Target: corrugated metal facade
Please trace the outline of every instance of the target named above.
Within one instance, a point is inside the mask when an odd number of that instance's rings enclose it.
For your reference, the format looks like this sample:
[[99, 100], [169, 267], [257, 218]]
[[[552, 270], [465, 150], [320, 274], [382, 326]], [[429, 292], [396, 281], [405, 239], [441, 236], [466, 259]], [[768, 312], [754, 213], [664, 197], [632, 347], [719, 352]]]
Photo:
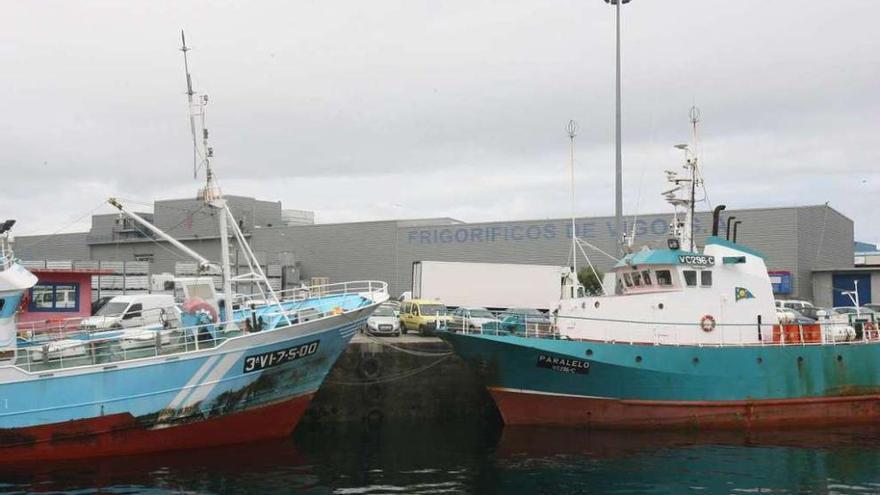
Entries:
[[[409, 290], [412, 262], [422, 260], [523, 263], [565, 265], [570, 258], [570, 219], [474, 223], [464, 223], [448, 218], [291, 226], [281, 226], [281, 204], [232, 196], [230, 203], [237, 218], [241, 218], [254, 250], [264, 264], [296, 265], [303, 281], [313, 277], [329, 277], [331, 281], [375, 279], [388, 281], [394, 294]], [[812, 271], [853, 265], [853, 222], [826, 205], [801, 207], [733, 210], [722, 215], [721, 236], [725, 234], [726, 217], [733, 216], [742, 223], [738, 229], [739, 241], [765, 253], [769, 270], [783, 270], [793, 273], [793, 297], [813, 298]], [[35, 237], [20, 237], [17, 243], [28, 247], [18, 253], [25, 259], [62, 259], [127, 260], [152, 258], [152, 273], [174, 272], [175, 261], [191, 261], [166, 244], [147, 239], [121, 240], [88, 244], [83, 233], [53, 237], [45, 242]], [[214, 217], [194, 199], [156, 202], [155, 223], [169, 229], [186, 244], [210, 259], [219, 259], [219, 242]], [[627, 219], [626, 230], [636, 234], [635, 245], [665, 246], [671, 215], [644, 215], [634, 221]], [[613, 217], [593, 217], [576, 220], [578, 236], [601, 250], [614, 254]], [[696, 220], [696, 242], [702, 246], [711, 228], [711, 213], [699, 213]], [[598, 252], [588, 252], [594, 264], [606, 271], [614, 262]], [[95, 221], [109, 230], [114, 227], [101, 221]]]

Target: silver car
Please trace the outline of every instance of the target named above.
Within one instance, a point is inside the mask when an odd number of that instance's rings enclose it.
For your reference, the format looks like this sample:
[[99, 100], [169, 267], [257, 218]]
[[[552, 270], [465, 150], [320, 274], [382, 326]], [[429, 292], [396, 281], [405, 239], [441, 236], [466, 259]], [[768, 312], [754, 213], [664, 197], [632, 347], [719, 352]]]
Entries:
[[482, 329], [484, 325], [488, 323], [499, 324], [500, 320], [493, 314], [485, 308], [479, 307], [461, 307], [456, 309], [450, 314], [449, 327], [451, 331], [478, 331]]
[[373, 335], [392, 335], [399, 336], [401, 332], [400, 323], [398, 316], [392, 307], [383, 305], [378, 307], [372, 315], [367, 319], [366, 332]]

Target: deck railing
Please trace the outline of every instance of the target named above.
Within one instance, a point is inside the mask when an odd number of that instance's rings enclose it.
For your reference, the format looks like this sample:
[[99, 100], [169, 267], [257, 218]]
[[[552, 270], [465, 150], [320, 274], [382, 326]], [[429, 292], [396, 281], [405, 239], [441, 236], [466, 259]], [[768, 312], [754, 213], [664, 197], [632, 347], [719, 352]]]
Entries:
[[[242, 305], [237, 317], [230, 324], [230, 320], [183, 327], [177, 316], [176, 308], [160, 308], [141, 310], [141, 314], [158, 323], [143, 326], [94, 329], [83, 329], [80, 325], [82, 318], [70, 318], [58, 321], [25, 323], [19, 327], [20, 343], [14, 364], [30, 372], [48, 371], [73, 367], [103, 364], [109, 368], [115, 363], [127, 360], [163, 356], [173, 359], [180, 355], [215, 347], [229, 339], [243, 334], [251, 316], [246, 305]], [[387, 300], [387, 284], [379, 281], [359, 281], [294, 289], [296, 295], [286, 295], [280, 302], [284, 305], [293, 302], [336, 296], [357, 295], [373, 302]], [[325, 307], [320, 304], [289, 308], [281, 306], [278, 311], [266, 310], [269, 302], [261, 302], [256, 309], [264, 310], [259, 314], [265, 319], [278, 317], [279, 325], [264, 330], [250, 327], [249, 331], [268, 331], [288, 323], [298, 324], [347, 313], [360, 309], [329, 304]], [[254, 296], [244, 295], [242, 301], [254, 301]], [[163, 312], [167, 317], [159, 318], [150, 312]], [[118, 317], [122, 315], [105, 315], [109, 317]]]
[[[701, 323], [662, 322], [565, 316], [551, 319], [552, 324], [528, 314], [519, 314], [520, 321], [509, 324], [501, 320], [488, 325], [473, 325], [467, 317], [455, 319], [450, 325], [450, 331], [498, 335], [514, 335], [531, 338], [541, 338], [598, 341], [606, 343], [641, 345], [710, 346], [749, 346], [846, 344], [875, 342], [880, 341], [880, 324], [871, 312], [859, 315], [852, 314], [832, 320], [822, 320], [811, 323], [757, 323], [741, 323], [735, 324], [713, 323], [710, 331]], [[590, 337], [575, 338], [560, 332], [558, 327], [566, 320], [577, 320], [590, 321], [603, 328], [598, 332], [583, 332]], [[621, 331], [625, 326], [626, 332]]]

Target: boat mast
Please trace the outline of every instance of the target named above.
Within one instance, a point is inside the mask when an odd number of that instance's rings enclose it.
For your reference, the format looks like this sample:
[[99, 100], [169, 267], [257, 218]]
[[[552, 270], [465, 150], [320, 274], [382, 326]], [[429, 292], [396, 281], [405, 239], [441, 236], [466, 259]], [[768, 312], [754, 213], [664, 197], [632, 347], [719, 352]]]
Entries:
[[[226, 320], [226, 330], [234, 329], [232, 279], [230, 265], [229, 242], [229, 235], [227, 222], [226, 203], [221, 191], [215, 180], [211, 165], [211, 158], [213, 158], [213, 150], [208, 144], [208, 132], [205, 122], [208, 96], [204, 94], [200, 95], [196, 104], [193, 103], [193, 90], [188, 65], [187, 53], [189, 49], [185, 43], [185, 35], [182, 30], [181, 35], [187, 85], [187, 95], [190, 106], [190, 120], [194, 151], [194, 157], [201, 155], [202, 159], [202, 164], [194, 164], [194, 175], [197, 175], [198, 168], [204, 165], [206, 178], [205, 186], [199, 195], [206, 205], [218, 211], [218, 223], [221, 246], [221, 267], [223, 282], [223, 304]], [[202, 146], [200, 151], [194, 122], [196, 117], [200, 117], [202, 136]]]
[[566, 128], [570, 141], [570, 190], [571, 224], [571, 237], [572, 243], [571, 247], [572, 259], [572, 269], [574, 273], [575, 280], [577, 280], [577, 256], [578, 252], [575, 213], [575, 176], [574, 139], [577, 134], [579, 127], [576, 121], [570, 120]]
[[692, 124], [693, 135], [692, 133], [693, 147], [689, 163], [691, 170], [691, 181], [689, 211], [689, 238], [690, 242], [689, 251], [694, 252], [695, 248], [694, 241], [695, 219], [695, 196], [698, 178], [697, 170], [698, 150], [698, 146], [697, 125], [700, 119], [700, 112], [697, 106], [692, 106], [689, 112], [689, 117]]
[[[693, 252], [695, 248], [694, 236], [696, 192], [697, 188], [703, 186], [698, 169], [698, 151], [699, 147], [697, 125], [700, 120], [700, 110], [694, 105], [690, 110], [689, 117], [693, 131], [693, 144], [676, 144], [675, 148], [683, 151], [685, 155], [684, 176], [680, 176], [679, 172], [666, 170], [667, 179], [674, 187], [662, 193], [666, 199], [675, 209], [671, 226], [673, 235], [678, 241], [678, 245], [682, 248]], [[688, 189], [682, 189], [686, 185]], [[679, 217], [683, 214], [684, 218]]]

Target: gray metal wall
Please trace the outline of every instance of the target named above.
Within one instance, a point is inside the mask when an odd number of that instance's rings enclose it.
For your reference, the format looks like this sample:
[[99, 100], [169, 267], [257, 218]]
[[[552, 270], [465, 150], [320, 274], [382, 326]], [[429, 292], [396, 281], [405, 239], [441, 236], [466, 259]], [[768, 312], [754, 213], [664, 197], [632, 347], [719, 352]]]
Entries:
[[795, 291], [800, 298], [814, 300], [813, 285], [811, 281], [812, 271], [843, 267], [851, 267], [854, 263], [854, 253], [846, 249], [842, 249], [841, 244], [845, 242], [853, 243], [854, 229], [853, 222], [832, 208], [824, 206], [805, 207], [797, 209], [797, 271], [794, 277]]
[[70, 233], [50, 235], [22, 236], [16, 236], [13, 244], [15, 255], [22, 259], [29, 260], [86, 260], [91, 259], [89, 246], [87, 242], [88, 232], [81, 232], [77, 233]]
[[[290, 226], [253, 227], [250, 236], [253, 249], [264, 264], [300, 264], [302, 279], [319, 276], [330, 278], [331, 282], [361, 279], [387, 280], [393, 295], [411, 289], [411, 263], [421, 260], [521, 263], [566, 265], [570, 258], [570, 219], [475, 223], [462, 223], [451, 219], [432, 219]], [[793, 274], [794, 297], [811, 299], [813, 295], [812, 271], [853, 266], [853, 222], [829, 207], [823, 206], [733, 210], [722, 215], [721, 237], [728, 215], [743, 222], [738, 229], [739, 242], [765, 253], [769, 270], [787, 270]], [[135, 255], [154, 254], [153, 273], [174, 272], [175, 261], [190, 261], [168, 245], [150, 240], [124, 241], [87, 246], [84, 233], [59, 236], [18, 254], [27, 259], [54, 259], [133, 260]], [[614, 255], [613, 217], [579, 218], [576, 223], [579, 237], [605, 251]], [[636, 247], [646, 244], [663, 247], [666, 243], [671, 215], [644, 215], [635, 220]], [[212, 260], [219, 260], [219, 240], [204, 230], [206, 238], [192, 239], [192, 232], [201, 232], [215, 219], [207, 218], [194, 223], [195, 229], [178, 236], [190, 239], [184, 243]], [[697, 215], [696, 241], [702, 247], [711, 229], [711, 212]], [[605, 271], [614, 264], [611, 259], [595, 251], [587, 250], [598, 269]], [[267, 203], [265, 212], [254, 211], [254, 219], [274, 219], [276, 205], [280, 221], [280, 203]], [[38, 239], [21, 237], [18, 242], [23, 246]], [[632, 219], [626, 219], [627, 232], [632, 232]]]

